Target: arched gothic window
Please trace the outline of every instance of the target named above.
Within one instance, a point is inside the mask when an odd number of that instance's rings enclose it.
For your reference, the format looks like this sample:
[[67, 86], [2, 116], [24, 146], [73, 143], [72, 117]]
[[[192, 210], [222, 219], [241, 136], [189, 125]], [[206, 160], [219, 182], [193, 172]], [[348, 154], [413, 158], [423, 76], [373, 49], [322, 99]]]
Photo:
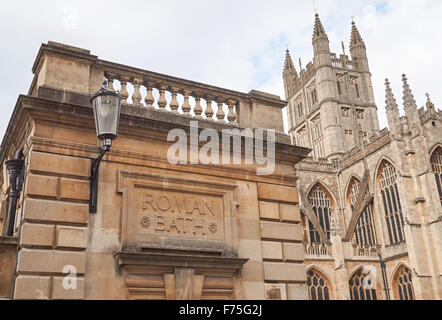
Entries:
[[[333, 209], [331, 199], [325, 189], [319, 184], [313, 188], [309, 194], [308, 198], [314, 212], [318, 219], [321, 226], [325, 233], [328, 241], [330, 239], [330, 231], [331, 233], [330, 224], [330, 216]], [[321, 240], [319, 234], [314, 227], [309, 220], [309, 227], [310, 243], [321, 243]]]
[[[374, 220], [373, 219], [373, 203], [370, 203], [365, 209], [361, 215], [357, 223], [355, 230], [353, 238], [357, 245], [364, 246], [371, 246], [373, 247], [377, 245]], [[352, 213], [353, 213], [356, 202], [359, 194], [360, 186], [360, 182], [357, 178], [353, 178], [350, 184], [348, 194], [348, 201], [349, 201]]]
[[415, 300], [413, 287], [412, 280], [412, 274], [409, 268], [405, 267], [406, 266], [401, 266], [398, 270], [393, 280], [393, 287], [395, 295], [398, 300]]
[[396, 181], [397, 179], [397, 174], [396, 170], [391, 163], [384, 161], [380, 168], [378, 179], [381, 192], [383, 206], [390, 244], [397, 244], [405, 242], [405, 238], [403, 228], [404, 222], [398, 189]]
[[431, 157], [431, 162], [433, 173], [435, 174], [436, 182], [438, 190], [441, 203], [442, 205], [442, 147], [438, 147], [433, 153]]
[[331, 300], [330, 296], [331, 290], [331, 286], [329, 280], [319, 272], [313, 269], [312, 269], [307, 272], [307, 283], [309, 290], [309, 296], [310, 300]]
[[375, 283], [375, 279], [368, 270], [364, 273], [365, 268], [361, 268], [357, 271], [356, 271], [349, 281], [350, 294], [352, 300], [377, 300], [377, 293], [376, 289], [377, 283]]

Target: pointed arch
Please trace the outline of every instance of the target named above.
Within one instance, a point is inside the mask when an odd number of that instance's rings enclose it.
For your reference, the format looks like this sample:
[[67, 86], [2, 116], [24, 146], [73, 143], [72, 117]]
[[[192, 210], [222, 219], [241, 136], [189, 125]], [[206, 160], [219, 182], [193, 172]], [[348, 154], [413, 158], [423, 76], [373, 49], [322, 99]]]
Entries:
[[438, 192], [441, 203], [442, 205], [442, 144], [441, 146], [440, 144], [435, 146], [431, 154], [430, 155], [430, 160], [432, 171], [435, 177]]
[[315, 228], [314, 224], [309, 219], [309, 238], [311, 244], [321, 243], [321, 237], [317, 229], [322, 229], [327, 242], [330, 242], [331, 236], [331, 216], [335, 210], [335, 202], [331, 193], [320, 181], [315, 184], [313, 184], [306, 196], [309, 205], [310, 205], [314, 215], [317, 219], [321, 228]]
[[394, 296], [396, 300], [415, 300], [414, 290], [413, 285], [413, 281], [411, 269], [403, 263], [399, 263], [395, 270], [393, 274], [392, 280]]
[[[360, 185], [362, 181], [362, 179], [361, 179], [355, 175], [352, 175], [349, 180], [347, 184], [345, 196], [345, 201], [351, 205], [355, 204], [351, 202], [356, 202], [356, 199], [352, 199], [352, 188], [356, 186], [355, 185], [359, 184]], [[359, 186], [356, 194], [356, 196], [359, 190]], [[351, 208], [352, 210], [354, 209], [352, 208]]]
[[378, 196], [380, 197], [379, 202], [383, 210], [386, 228], [388, 232], [389, 243], [393, 245], [405, 242], [404, 225], [401, 202], [397, 183], [398, 171], [392, 162], [384, 158], [380, 162], [377, 169], [375, 183]]
[[327, 192], [330, 197], [332, 201], [332, 205], [335, 206], [337, 205], [337, 198], [333, 192], [332, 192], [330, 187], [322, 181], [320, 179], [316, 179], [310, 186], [307, 190], [307, 195], [309, 195], [314, 188], [319, 185]]
[[307, 269], [307, 283], [309, 294], [309, 300], [333, 300], [333, 289], [332, 284], [329, 277], [316, 266], [312, 266]]
[[373, 267], [369, 266], [359, 266], [352, 272], [349, 281], [349, 287], [351, 300], [378, 300], [379, 283], [378, 283], [376, 275], [376, 271]]

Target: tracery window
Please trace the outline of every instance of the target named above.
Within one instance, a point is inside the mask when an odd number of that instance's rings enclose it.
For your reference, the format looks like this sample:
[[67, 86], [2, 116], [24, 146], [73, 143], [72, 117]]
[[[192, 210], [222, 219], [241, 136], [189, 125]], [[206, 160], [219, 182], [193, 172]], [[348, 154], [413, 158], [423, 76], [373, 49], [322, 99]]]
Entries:
[[[314, 212], [318, 219], [321, 226], [325, 233], [328, 241], [330, 239], [330, 235], [331, 230], [330, 225], [330, 216], [333, 209], [331, 199], [330, 197], [323, 187], [319, 184], [313, 188], [308, 197], [310, 203]], [[321, 243], [320, 235], [309, 220], [309, 230], [310, 240], [311, 244], [317, 243]]]
[[403, 228], [404, 223], [397, 183], [397, 174], [396, 170], [391, 163], [385, 161], [381, 166], [379, 173], [379, 183], [381, 191], [382, 200], [390, 244], [397, 244], [405, 242], [405, 238]]
[[[365, 209], [361, 215], [357, 223], [354, 234], [353, 238], [356, 244], [363, 246], [371, 246], [373, 247], [377, 245], [374, 220], [373, 219], [373, 203], [371, 202]], [[352, 213], [353, 211], [359, 194], [360, 188], [360, 182], [357, 178], [353, 178], [350, 184], [349, 191], [349, 200]]]
[[412, 279], [412, 274], [409, 268], [402, 266], [397, 272], [394, 278], [393, 283], [393, 288], [395, 292], [397, 299], [402, 300], [415, 300]]
[[431, 164], [434, 175], [435, 173], [436, 182], [438, 190], [441, 203], [442, 205], [442, 147], [438, 147], [434, 152], [432, 156], [431, 157]]
[[307, 283], [309, 290], [309, 296], [310, 300], [330, 300], [330, 296], [331, 288], [330, 283], [327, 278], [317, 271], [315, 270], [309, 270], [307, 274]]
[[315, 155], [316, 153], [317, 158], [323, 158], [324, 156], [323, 133], [322, 135], [321, 119], [319, 114], [318, 116], [311, 120], [312, 133], [314, 145]]
[[376, 287], [375, 278], [371, 274], [369, 270], [365, 270], [364, 268], [360, 268], [352, 277], [349, 281], [350, 294], [352, 300], [377, 300], [377, 294]]

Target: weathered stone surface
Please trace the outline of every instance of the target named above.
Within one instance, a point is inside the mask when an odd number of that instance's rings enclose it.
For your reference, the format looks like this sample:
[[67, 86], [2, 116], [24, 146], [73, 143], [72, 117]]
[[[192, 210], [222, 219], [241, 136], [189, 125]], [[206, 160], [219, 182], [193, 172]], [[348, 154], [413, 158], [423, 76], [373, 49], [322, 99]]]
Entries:
[[264, 262], [265, 280], [268, 281], [306, 281], [306, 274], [305, 265], [301, 264], [281, 263], [271, 262]]
[[55, 225], [45, 225], [41, 224], [25, 223], [22, 228], [21, 240], [20, 241], [21, 246], [43, 246], [52, 247], [54, 242], [54, 233]]
[[77, 277], [73, 276], [72, 278], [60, 277], [53, 277], [52, 288], [52, 294], [51, 298], [55, 300], [79, 300], [84, 299], [85, 281], [83, 277]]
[[282, 243], [280, 242], [272, 242], [264, 241], [262, 242], [263, 252], [263, 257], [264, 259], [273, 260], [282, 260], [283, 258]]
[[261, 218], [278, 220], [280, 219], [279, 212], [279, 203], [259, 201], [260, 212], [260, 216]]
[[291, 222], [300, 222], [301, 218], [300, 209], [298, 205], [294, 205], [280, 204], [280, 216], [282, 221]]
[[291, 187], [287, 186], [275, 185], [262, 183], [258, 183], [258, 195], [261, 200], [267, 200], [284, 202], [293, 203], [299, 203], [299, 196], [296, 187]]
[[87, 181], [83, 181], [61, 178], [60, 181], [60, 191], [59, 198], [62, 200], [67, 199], [88, 201], [90, 196], [90, 183]]
[[26, 194], [34, 196], [38, 196], [55, 197], [57, 196], [58, 182], [58, 177], [43, 176], [39, 175], [34, 175], [30, 174], [28, 178], [26, 185]]
[[308, 289], [306, 285], [304, 284], [287, 284], [287, 299], [290, 300], [309, 300]]
[[276, 240], [297, 241], [302, 241], [302, 230], [299, 225], [283, 223], [271, 222], [266, 222], [262, 221], [261, 224], [261, 234], [263, 239], [270, 240]]
[[19, 252], [18, 263], [18, 271], [21, 272], [46, 273], [65, 273], [67, 266], [74, 266], [78, 274], [84, 274], [86, 265], [86, 254], [83, 252], [58, 251], [50, 250], [23, 249]]
[[87, 240], [88, 232], [87, 228], [69, 227], [61, 226], [57, 226], [56, 231], [56, 247], [59, 248], [61, 247], [66, 248], [80, 248], [85, 249], [87, 246]]
[[85, 177], [90, 177], [90, 171], [91, 161], [87, 159], [81, 158], [71, 157], [59, 155], [36, 152], [31, 153], [29, 168], [31, 171], [42, 172], [54, 173], [62, 175], [78, 176]]
[[33, 300], [38, 299], [45, 300], [49, 299], [50, 277], [36, 276], [25, 276], [21, 275], [17, 277], [15, 285], [15, 299], [22, 300]]
[[32, 221], [58, 222], [67, 223], [72, 223], [87, 224], [89, 215], [87, 204], [78, 204], [46, 200], [26, 199], [25, 201], [24, 214], [24, 219]]
[[305, 257], [305, 252], [304, 245], [301, 243], [283, 243], [283, 255], [285, 260], [292, 261], [304, 261]]

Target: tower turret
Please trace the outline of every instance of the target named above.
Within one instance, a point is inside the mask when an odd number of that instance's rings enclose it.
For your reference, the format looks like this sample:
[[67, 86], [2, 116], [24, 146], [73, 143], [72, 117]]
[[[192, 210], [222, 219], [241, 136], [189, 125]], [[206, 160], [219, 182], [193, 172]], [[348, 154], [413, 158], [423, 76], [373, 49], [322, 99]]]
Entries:
[[421, 124], [416, 102], [409, 86], [408, 81], [408, 80], [405, 74], [402, 75], [403, 87], [403, 101], [404, 105], [405, 113], [408, 119], [410, 125], [412, 129], [418, 130]]
[[315, 78], [318, 96], [318, 102], [321, 109], [321, 127], [323, 128], [324, 146], [324, 155], [327, 159], [332, 160], [337, 159], [345, 153], [345, 143], [343, 133], [344, 132], [340, 114], [341, 110], [339, 105], [335, 88], [336, 75], [333, 69], [328, 37], [317, 13], [316, 15], [312, 42], [313, 44], [314, 54]]
[[390, 130], [394, 137], [399, 137], [401, 133], [400, 113], [399, 110], [398, 105], [395, 98], [391, 88], [390, 83], [388, 79], [385, 80], [386, 92], [386, 111], [388, 123]]
[[289, 99], [291, 94], [291, 87], [297, 82], [298, 78], [298, 74], [296, 69], [294, 65], [288, 49], [287, 48], [283, 72], [283, 76], [284, 84], [285, 89], [286, 99]]
[[350, 47], [350, 51], [352, 59], [358, 63], [358, 69], [362, 71], [369, 72], [368, 60], [367, 55], [365, 43], [362, 38], [359, 31], [356, 26], [355, 22], [353, 20], [352, 25], [351, 36]]

